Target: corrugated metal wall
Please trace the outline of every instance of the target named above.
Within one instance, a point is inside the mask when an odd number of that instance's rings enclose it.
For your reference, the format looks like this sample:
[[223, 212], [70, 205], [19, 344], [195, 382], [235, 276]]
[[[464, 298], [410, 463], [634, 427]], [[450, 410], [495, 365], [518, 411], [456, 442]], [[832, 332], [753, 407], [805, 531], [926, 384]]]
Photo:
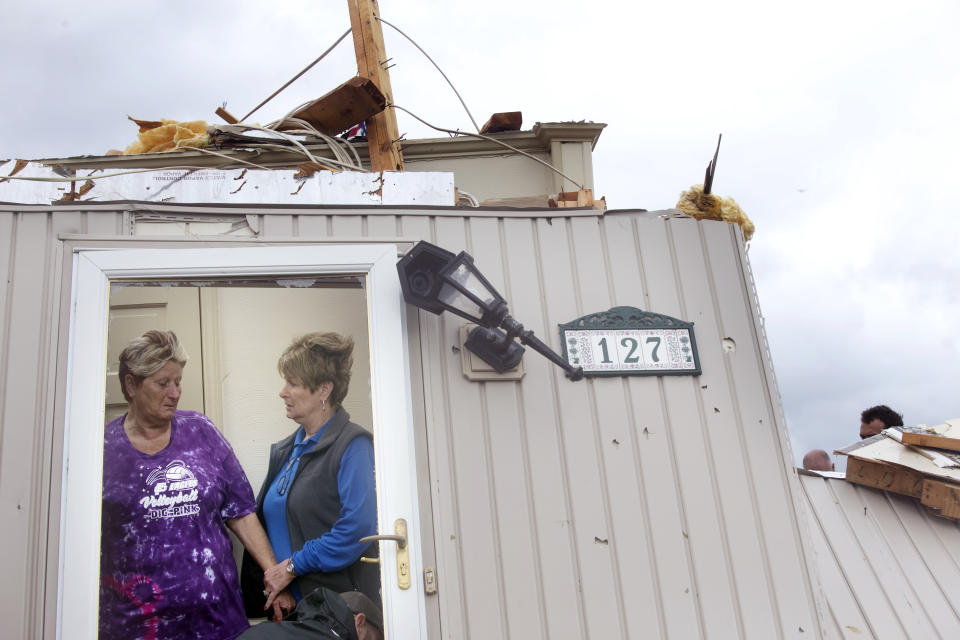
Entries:
[[811, 558], [820, 574], [829, 608], [827, 622], [839, 636], [846, 638], [912, 639], [955, 638], [960, 634], [960, 524], [933, 515], [915, 499], [849, 483], [844, 480], [802, 475], [801, 480], [814, 544]]
[[432, 491], [445, 638], [577, 638], [816, 637], [820, 635], [789, 486], [792, 476], [778, 397], [774, 394], [739, 236], [727, 223], [701, 222], [654, 213], [611, 212], [601, 218], [426, 220], [404, 222], [404, 233], [427, 237], [453, 250], [465, 247], [510, 302], [513, 315], [558, 349], [557, 324], [618, 305], [630, 305], [694, 322], [703, 376], [599, 378], [573, 384], [535, 352], [524, 356], [528, 374], [522, 383], [475, 383], [464, 380], [455, 352], [458, 319], [421, 314]]
[[55, 626], [62, 448], [62, 406], [56, 392], [59, 343], [66, 337], [61, 323], [62, 245], [57, 240], [59, 233], [120, 234], [124, 215], [112, 210], [87, 211], [77, 206], [52, 213], [49, 207], [12, 207], [0, 205], [0, 404], [0, 537], [6, 549], [0, 564], [4, 578], [0, 590], [0, 616], [4, 638], [50, 638]]
[[510, 302], [513, 315], [558, 350], [557, 323], [625, 304], [694, 322], [703, 376], [600, 378], [572, 383], [536, 352], [525, 355], [527, 374], [522, 382], [468, 382], [460, 373], [456, 318], [419, 312], [419, 337], [413, 325], [414, 391], [423, 383], [418, 439], [425, 453], [424, 499], [431, 514], [439, 595], [428, 597], [428, 612], [438, 612], [444, 638], [812, 638], [821, 637], [791, 486], [797, 491], [785, 429], [739, 235], [725, 222], [701, 222], [657, 212], [530, 211], [433, 209], [230, 209], [151, 205], [150, 227], [136, 222], [135, 205], [68, 207], [0, 207], [0, 336], [3, 346], [0, 451], [0, 526], [10, 551], [1, 562], [6, 578], [0, 609], [7, 637], [51, 637], [55, 617], [61, 441], [56, 372], [66, 330], [61, 295], [61, 233], [114, 236], [132, 232], [183, 235], [208, 214], [244, 216], [261, 240], [297, 237], [425, 238], [454, 251], [466, 249]]

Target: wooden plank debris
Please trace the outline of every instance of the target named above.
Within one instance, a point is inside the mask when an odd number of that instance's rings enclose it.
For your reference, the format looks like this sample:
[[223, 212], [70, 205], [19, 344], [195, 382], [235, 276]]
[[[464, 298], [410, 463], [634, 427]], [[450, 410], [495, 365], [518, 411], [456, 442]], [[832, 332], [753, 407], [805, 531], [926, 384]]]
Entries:
[[228, 112], [225, 108], [221, 106], [216, 109], [215, 114], [222, 118], [226, 122], [229, 124], [235, 124], [239, 122], [237, 118]]
[[[387, 100], [371, 79], [358, 76], [349, 80], [323, 96], [309, 103], [290, 116], [306, 121], [322, 133], [329, 136], [334, 136], [361, 122], [366, 120], [383, 111]], [[279, 126], [277, 130], [286, 131], [299, 128], [296, 123], [284, 123]]]
[[862, 485], [916, 498], [920, 498], [923, 492], [923, 486], [924, 476], [917, 471], [880, 461], [849, 457], [847, 462], [846, 473], [846, 481]]
[[591, 207], [597, 209], [606, 210], [606, 206], [605, 197], [598, 200], [594, 200], [592, 189], [582, 189], [574, 192], [561, 192], [557, 195], [556, 204], [551, 201], [550, 206], [565, 207]]
[[888, 435], [903, 444], [924, 447], [929, 447], [960, 451], [960, 421], [949, 421], [945, 424], [934, 427], [913, 427], [905, 426], [891, 427], [885, 431]]
[[925, 505], [939, 512], [938, 515], [952, 519], [960, 519], [960, 486], [930, 479], [926, 479], [923, 483], [921, 502]]
[[481, 129], [479, 133], [486, 134], [508, 131], [520, 131], [522, 124], [522, 112], [518, 111], [512, 112], [502, 112], [494, 113]]
[[[877, 435], [838, 449], [835, 453], [848, 456], [845, 479], [849, 482], [915, 498], [937, 515], [956, 521], [960, 519], [960, 470], [954, 462], [959, 456], [955, 453], [907, 445], [892, 437], [889, 429]], [[933, 429], [942, 434], [960, 421], [954, 420]]]

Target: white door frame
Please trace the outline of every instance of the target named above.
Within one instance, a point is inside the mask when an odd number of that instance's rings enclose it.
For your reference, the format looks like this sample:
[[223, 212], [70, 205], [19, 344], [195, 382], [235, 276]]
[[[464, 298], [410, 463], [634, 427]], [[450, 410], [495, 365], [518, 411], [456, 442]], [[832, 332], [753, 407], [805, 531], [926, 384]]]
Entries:
[[67, 371], [57, 629], [57, 638], [96, 638], [98, 614], [101, 486], [107, 326], [110, 280], [170, 278], [192, 280], [219, 277], [266, 275], [274, 276], [343, 273], [366, 274], [371, 367], [371, 379], [379, 521], [383, 533], [393, 533], [393, 523], [398, 517], [407, 520], [412, 584], [408, 590], [397, 589], [396, 544], [380, 543], [385, 623], [391, 640], [427, 638], [417, 490], [409, 362], [405, 326], [405, 309], [396, 269], [397, 249], [393, 244], [322, 245], [311, 246], [143, 249], [75, 249], [74, 256]]

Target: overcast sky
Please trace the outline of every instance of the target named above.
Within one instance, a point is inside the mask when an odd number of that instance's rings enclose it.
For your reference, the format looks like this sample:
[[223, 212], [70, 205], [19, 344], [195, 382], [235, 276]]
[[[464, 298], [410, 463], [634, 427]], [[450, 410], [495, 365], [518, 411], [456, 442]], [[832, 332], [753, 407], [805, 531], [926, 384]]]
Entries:
[[[803, 3], [682, 1], [653, 3], [525, 0], [445, 1], [381, 0], [381, 16], [413, 37], [444, 69], [481, 125], [492, 112], [521, 110], [525, 129], [538, 121], [584, 120], [608, 123], [595, 150], [595, 187], [612, 208], [669, 209], [681, 191], [700, 181], [719, 132], [724, 135], [713, 192], [735, 198], [758, 226], [749, 252], [797, 461], [810, 448], [833, 450], [857, 439], [860, 410], [884, 402], [903, 413], [907, 424], [936, 424], [960, 415], [960, 257], [960, 200], [951, 190], [957, 182], [960, 142], [960, 4], [953, 0], [917, 0], [911, 3], [812, 0]], [[100, 1], [84, 6], [59, 1], [7, 3], [0, 26], [0, 159], [98, 154], [131, 144], [137, 131], [127, 118], [219, 121], [212, 113], [221, 104], [240, 117], [322, 52], [350, 26], [346, 0], [279, 2]], [[395, 102], [440, 127], [471, 129], [470, 119], [432, 66], [405, 38], [384, 28]], [[356, 65], [350, 39], [252, 119], [267, 122], [355, 75]], [[438, 135], [400, 112], [400, 130], [410, 138]]]

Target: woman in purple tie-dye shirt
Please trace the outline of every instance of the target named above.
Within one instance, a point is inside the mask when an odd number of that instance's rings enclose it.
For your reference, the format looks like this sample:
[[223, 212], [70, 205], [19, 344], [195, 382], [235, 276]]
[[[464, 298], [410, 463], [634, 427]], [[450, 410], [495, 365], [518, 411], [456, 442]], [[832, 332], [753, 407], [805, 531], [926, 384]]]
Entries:
[[[101, 640], [181, 640], [232, 640], [249, 626], [242, 607], [237, 571], [227, 527], [232, 530], [264, 569], [277, 563], [267, 537], [256, 516], [256, 505], [251, 487], [229, 443], [204, 414], [177, 410], [182, 372], [187, 357], [173, 332], [152, 330], [130, 342], [120, 355], [119, 379], [130, 410], [105, 426], [99, 627]], [[291, 596], [285, 592], [267, 602], [277, 610], [294, 606]]]

